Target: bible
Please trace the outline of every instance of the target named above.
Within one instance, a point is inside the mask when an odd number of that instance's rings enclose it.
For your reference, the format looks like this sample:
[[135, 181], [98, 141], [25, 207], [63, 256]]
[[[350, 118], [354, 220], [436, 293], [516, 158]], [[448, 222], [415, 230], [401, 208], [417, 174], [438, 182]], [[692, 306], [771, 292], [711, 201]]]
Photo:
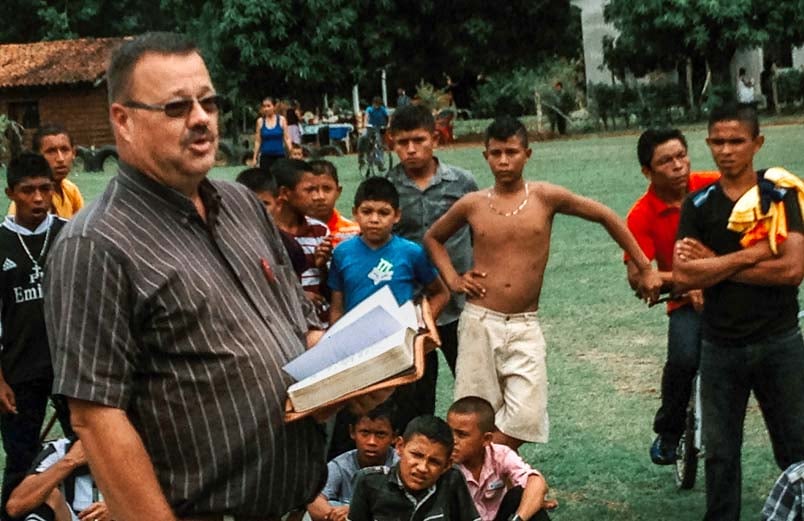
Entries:
[[[399, 306], [389, 287], [384, 287], [351, 310], [332, 326], [316, 345], [282, 368], [297, 381], [288, 388], [287, 420], [296, 419], [316, 410], [367, 392], [416, 380], [422, 376], [416, 365], [423, 365], [424, 339], [416, 337], [435, 329], [425, 304], [422, 309], [409, 302]], [[437, 344], [437, 335], [427, 337]]]

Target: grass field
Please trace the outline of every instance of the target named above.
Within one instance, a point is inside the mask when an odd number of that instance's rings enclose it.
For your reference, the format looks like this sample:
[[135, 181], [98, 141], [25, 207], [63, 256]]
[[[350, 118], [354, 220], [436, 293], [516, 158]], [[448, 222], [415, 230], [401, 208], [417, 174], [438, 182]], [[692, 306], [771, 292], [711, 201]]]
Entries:
[[[585, 519], [650, 520], [701, 519], [704, 506], [703, 471], [693, 492], [677, 492], [669, 468], [651, 465], [647, 449], [653, 438], [652, 419], [659, 402], [659, 377], [665, 353], [666, 317], [659, 307], [650, 310], [633, 297], [626, 283], [620, 251], [599, 226], [561, 215], [556, 220], [539, 315], [547, 338], [550, 393], [551, 439], [546, 445], [526, 444], [521, 453], [546, 475], [560, 506], [553, 518], [572, 521]], [[635, 158], [636, 136], [601, 137], [588, 135], [583, 138], [537, 143], [525, 177], [550, 181], [601, 201], [623, 215], [646, 187]], [[758, 408], [752, 402], [746, 423], [743, 462], [743, 520], [757, 520], [762, 503], [778, 473]], [[774, 126], [763, 131], [768, 139], [756, 162], [756, 167], [782, 165], [801, 175], [804, 170], [801, 126]], [[473, 170], [481, 187], [490, 185], [492, 178], [481, 155], [480, 147], [452, 147], [437, 152], [440, 159]], [[358, 179], [355, 156], [335, 158], [345, 189], [338, 208], [348, 213]], [[705, 145], [702, 127], [687, 132], [694, 169], [714, 169]], [[111, 174], [79, 174], [75, 179], [88, 200], [101, 193]], [[450, 401], [452, 378], [443, 362], [439, 387], [439, 412], [443, 414]], [[211, 176], [232, 179], [239, 168], [216, 169]]]

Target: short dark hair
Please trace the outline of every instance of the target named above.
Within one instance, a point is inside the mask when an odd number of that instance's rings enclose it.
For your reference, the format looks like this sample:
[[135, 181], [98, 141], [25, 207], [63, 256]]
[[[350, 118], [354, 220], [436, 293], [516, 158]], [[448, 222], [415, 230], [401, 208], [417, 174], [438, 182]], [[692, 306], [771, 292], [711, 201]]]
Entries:
[[15, 186], [25, 178], [40, 177], [45, 177], [53, 181], [53, 176], [52, 171], [46, 159], [40, 154], [28, 151], [24, 151], [15, 157], [9, 162], [6, 174], [8, 188], [13, 190]]
[[637, 155], [641, 166], [649, 168], [651, 164], [656, 147], [669, 141], [674, 140], [679, 140], [686, 150], [688, 145], [684, 135], [679, 129], [667, 128], [649, 128], [640, 135], [637, 145]]
[[430, 110], [421, 105], [409, 105], [396, 109], [391, 119], [390, 126], [390, 131], [392, 134], [396, 132], [423, 129], [431, 133], [435, 131], [435, 120]]
[[395, 419], [398, 412], [397, 408], [393, 400], [387, 400], [378, 406], [365, 414], [357, 416], [351, 416], [351, 420], [349, 424], [354, 427], [361, 419], [366, 418], [370, 420], [386, 419], [390, 424], [392, 431], [396, 432], [396, 423]]
[[32, 147], [35, 152], [41, 152], [41, 143], [43, 138], [47, 136], [54, 136], [63, 134], [67, 136], [71, 147], [73, 146], [73, 142], [72, 137], [63, 125], [56, 123], [44, 123], [36, 130], [32, 137]]
[[435, 416], [427, 415], [422, 415], [411, 420], [406, 427], [402, 436], [403, 440], [407, 443], [416, 435], [421, 435], [426, 437], [430, 440], [444, 446], [447, 450], [447, 455], [450, 456], [454, 447], [454, 440], [452, 432], [448, 424], [442, 419]]
[[760, 134], [760, 129], [757, 111], [756, 107], [752, 104], [744, 103], [726, 103], [726, 104], [713, 108], [710, 113], [708, 121], [708, 130], [710, 130], [715, 123], [726, 121], [739, 121], [746, 124], [751, 128], [752, 136], [756, 137]]
[[333, 178], [336, 184], [340, 186], [337, 169], [335, 165], [331, 162], [327, 160], [321, 159], [317, 159], [309, 162], [309, 164], [312, 170], [313, 174], [318, 175], [328, 175]]
[[482, 433], [494, 431], [495, 421], [495, 414], [493, 408], [489, 402], [481, 397], [473, 396], [466, 396], [454, 402], [448, 410], [448, 414], [474, 414], [477, 416], [478, 426]]
[[491, 139], [505, 141], [514, 136], [518, 137], [523, 147], [528, 148], [528, 139], [527, 130], [523, 124], [517, 119], [511, 116], [503, 115], [494, 119], [491, 124], [487, 127], [484, 138], [484, 145], [487, 147]]
[[268, 172], [260, 168], [249, 168], [239, 173], [235, 181], [242, 184], [254, 192], [269, 192], [275, 196], [277, 195], [277, 183], [273, 176]]
[[294, 189], [306, 172], [312, 172], [310, 164], [303, 160], [282, 158], [277, 160], [270, 166], [270, 173], [275, 180], [278, 189], [284, 187]]
[[380, 201], [389, 203], [395, 210], [399, 208], [399, 195], [397, 190], [393, 183], [387, 179], [382, 177], [371, 177], [361, 182], [356, 191], [354, 198], [354, 207], [358, 208], [363, 201]]
[[165, 55], [185, 55], [195, 52], [200, 54], [198, 48], [193, 41], [181, 34], [166, 32], [147, 32], [123, 43], [113, 54], [106, 72], [109, 104], [118, 101], [127, 96], [131, 85], [131, 75], [138, 61], [147, 53], [153, 53]]

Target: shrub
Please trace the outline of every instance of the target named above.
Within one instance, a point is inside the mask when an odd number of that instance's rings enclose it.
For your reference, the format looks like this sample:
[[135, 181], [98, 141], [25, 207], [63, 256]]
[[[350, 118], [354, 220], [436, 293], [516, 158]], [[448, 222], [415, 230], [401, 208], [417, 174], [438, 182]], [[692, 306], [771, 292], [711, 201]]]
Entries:
[[778, 101], [785, 104], [794, 104], [800, 102], [804, 96], [804, 72], [800, 69], [787, 69], [778, 72], [776, 77], [777, 91], [779, 99]]

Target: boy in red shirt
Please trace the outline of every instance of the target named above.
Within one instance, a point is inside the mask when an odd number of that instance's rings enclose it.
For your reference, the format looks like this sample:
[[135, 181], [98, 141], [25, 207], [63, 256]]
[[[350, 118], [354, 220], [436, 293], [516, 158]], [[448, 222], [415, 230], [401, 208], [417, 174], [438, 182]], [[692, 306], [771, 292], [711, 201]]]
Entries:
[[[637, 153], [642, 172], [650, 183], [646, 192], [635, 202], [626, 219], [629, 229], [648, 258], [656, 261], [665, 289], [671, 292], [673, 283], [672, 270], [673, 249], [679, 221], [681, 204], [687, 194], [711, 184], [719, 178], [719, 172], [691, 172], [686, 139], [678, 129], [649, 129], [640, 136], [637, 147]], [[663, 370], [662, 383], [662, 403], [655, 416], [653, 428], [657, 435], [650, 449], [650, 457], [654, 464], [667, 465], [675, 463], [677, 445], [684, 429], [686, 408], [689, 401], [694, 377], [697, 371], [700, 351], [700, 312], [704, 303], [701, 290], [693, 290], [668, 302], [667, 309], [669, 319], [667, 360]], [[629, 283], [635, 288], [637, 269], [626, 253], [625, 258]]]

